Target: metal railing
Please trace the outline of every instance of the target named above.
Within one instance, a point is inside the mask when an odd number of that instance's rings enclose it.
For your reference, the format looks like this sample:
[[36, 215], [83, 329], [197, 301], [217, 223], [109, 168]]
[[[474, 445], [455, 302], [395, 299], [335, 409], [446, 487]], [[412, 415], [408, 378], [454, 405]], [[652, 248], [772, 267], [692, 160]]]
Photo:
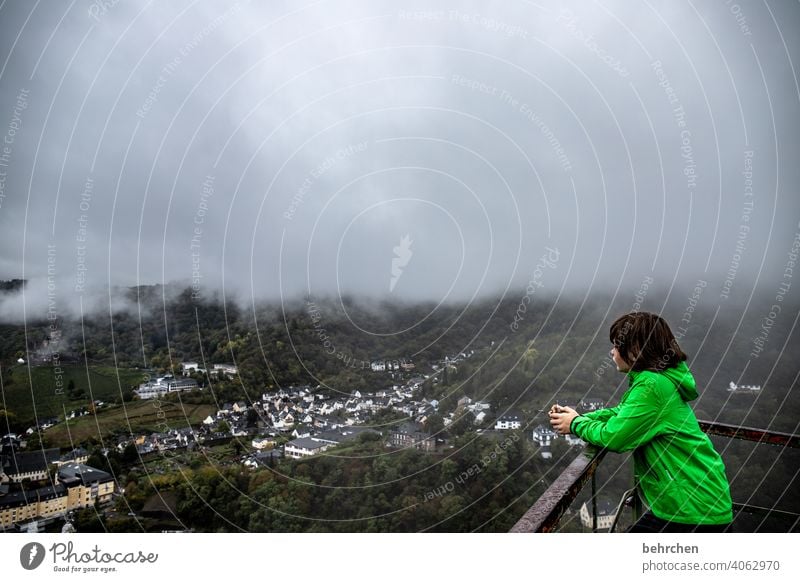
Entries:
[[[588, 444], [586, 449], [576, 457], [511, 529], [511, 533], [546, 533], [555, 531], [562, 517], [587, 482], [591, 480], [591, 498], [593, 525], [593, 531], [597, 531], [597, 502], [595, 476], [596, 471], [606, 454], [607, 450]], [[800, 435], [707, 421], [699, 421], [700, 428], [708, 434], [785, 447], [800, 448]], [[800, 518], [798, 514], [746, 504], [733, 503], [734, 512], [783, 514]]]

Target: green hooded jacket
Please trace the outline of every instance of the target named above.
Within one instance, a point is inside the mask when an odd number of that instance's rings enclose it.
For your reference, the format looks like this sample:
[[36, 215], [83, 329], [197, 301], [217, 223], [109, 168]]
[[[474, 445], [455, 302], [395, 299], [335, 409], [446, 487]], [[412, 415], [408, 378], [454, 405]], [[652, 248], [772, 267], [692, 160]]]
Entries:
[[588, 442], [616, 452], [633, 451], [634, 471], [641, 491], [653, 514], [661, 519], [686, 524], [726, 524], [732, 522], [732, 504], [723, 462], [707, 435], [703, 433], [688, 402], [698, 397], [694, 378], [684, 362], [662, 372], [642, 371], [628, 371], [629, 387], [618, 406], [599, 410], [573, 418], [571, 432]]

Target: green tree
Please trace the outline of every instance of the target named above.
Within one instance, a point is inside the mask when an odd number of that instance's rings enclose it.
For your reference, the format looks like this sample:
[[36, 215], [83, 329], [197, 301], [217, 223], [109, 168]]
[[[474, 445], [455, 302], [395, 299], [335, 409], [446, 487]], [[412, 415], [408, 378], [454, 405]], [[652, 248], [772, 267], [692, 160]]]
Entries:
[[121, 461], [124, 465], [129, 465], [133, 463], [139, 459], [139, 456], [136, 447], [135, 443], [129, 443], [125, 448], [122, 454]]
[[102, 515], [98, 512], [97, 508], [91, 507], [89, 508], [85, 508], [78, 511], [73, 522], [77, 532], [84, 533], [102, 533], [106, 531]]
[[438, 413], [434, 413], [427, 418], [425, 425], [426, 430], [433, 435], [437, 435], [440, 434], [444, 427], [443, 419]]

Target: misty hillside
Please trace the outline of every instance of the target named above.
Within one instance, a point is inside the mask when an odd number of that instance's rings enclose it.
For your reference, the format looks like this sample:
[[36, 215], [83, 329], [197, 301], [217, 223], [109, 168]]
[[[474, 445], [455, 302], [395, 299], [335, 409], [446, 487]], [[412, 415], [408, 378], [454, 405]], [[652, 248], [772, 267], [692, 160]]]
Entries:
[[[608, 326], [618, 316], [632, 308], [659, 311], [671, 322], [696, 376], [701, 396], [695, 404], [699, 417], [795, 433], [800, 403], [790, 398], [800, 367], [795, 355], [800, 347], [789, 302], [769, 330], [766, 342], [756, 343], [771, 302], [752, 300], [746, 311], [734, 306], [706, 307], [698, 300], [688, 313], [686, 296], [666, 301], [652, 293], [641, 303], [632, 296], [536, 297], [520, 310], [522, 294], [470, 304], [388, 303], [350, 297], [339, 300], [306, 298], [285, 304], [246, 305], [217, 297], [193, 299], [189, 289], [155, 286], [124, 289], [127, 308], [111, 312], [94, 311], [82, 320], [57, 319], [54, 331], [49, 320], [29, 321], [26, 326], [4, 324], [0, 329], [0, 359], [5, 370], [22, 357], [34, 366], [51, 365], [54, 352], [61, 362], [178, 373], [182, 362], [237, 363], [241, 380], [227, 396], [257, 398], [265, 389], [293, 385], [317, 385], [343, 393], [391, 384], [391, 379], [371, 372], [368, 365], [375, 359], [409, 359], [421, 374], [430, 372], [432, 365], [461, 353], [474, 352], [474, 356], [455, 367], [436, 396], [457, 399], [463, 395], [489, 400], [498, 412], [510, 407], [537, 410], [557, 400], [575, 402], [588, 395], [612, 403], [621, 393], [624, 377], [616, 372], [608, 356]], [[731, 382], [760, 385], [764, 388], [756, 395], [732, 394], [726, 390]]]

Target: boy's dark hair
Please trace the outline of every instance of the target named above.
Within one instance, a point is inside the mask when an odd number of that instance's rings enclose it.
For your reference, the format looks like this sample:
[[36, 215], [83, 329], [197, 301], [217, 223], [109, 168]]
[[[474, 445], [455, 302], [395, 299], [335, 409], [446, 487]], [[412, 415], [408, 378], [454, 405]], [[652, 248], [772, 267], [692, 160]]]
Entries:
[[665, 320], [656, 314], [645, 312], [632, 312], [618, 318], [611, 326], [609, 334], [611, 343], [616, 347], [620, 355], [630, 366], [631, 370], [639, 371], [646, 370], [661, 371], [675, 366], [687, 359], [686, 354], [682, 351], [669, 326]]

